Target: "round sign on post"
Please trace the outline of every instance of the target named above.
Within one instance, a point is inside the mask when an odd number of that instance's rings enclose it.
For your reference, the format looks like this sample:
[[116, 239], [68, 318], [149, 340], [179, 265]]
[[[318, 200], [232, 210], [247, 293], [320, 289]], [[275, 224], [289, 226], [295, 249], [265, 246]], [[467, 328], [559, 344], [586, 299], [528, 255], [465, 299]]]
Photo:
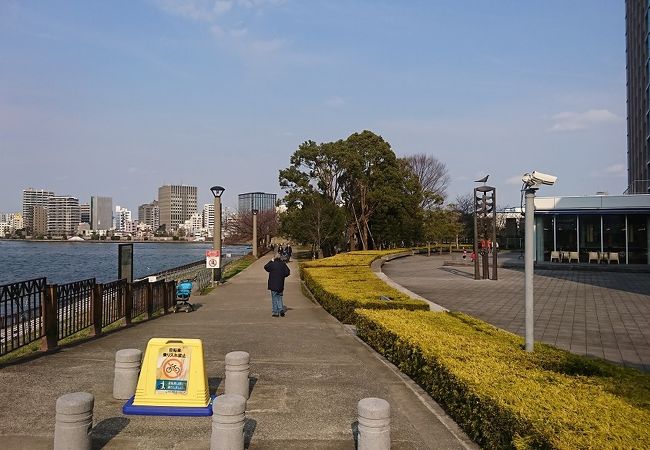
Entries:
[[219, 268], [220, 268], [220, 251], [218, 250], [210, 250], [206, 251], [206, 268], [214, 269]]

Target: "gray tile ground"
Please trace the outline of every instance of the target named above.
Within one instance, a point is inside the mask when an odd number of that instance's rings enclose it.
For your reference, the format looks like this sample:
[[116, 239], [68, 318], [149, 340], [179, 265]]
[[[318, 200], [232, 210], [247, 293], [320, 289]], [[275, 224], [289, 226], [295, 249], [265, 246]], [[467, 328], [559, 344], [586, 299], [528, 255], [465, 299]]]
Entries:
[[[536, 270], [534, 280], [535, 339], [583, 355], [595, 356], [650, 372], [650, 273], [624, 273], [559, 270]], [[461, 311], [519, 335], [524, 336], [524, 271], [499, 268], [499, 281], [473, 280], [473, 267], [455, 266], [443, 266], [444, 256], [413, 256], [387, 262], [381, 270], [394, 281], [419, 295], [453, 311]]]
[[285, 292], [286, 318], [272, 318], [266, 275], [263, 267], [266, 259], [258, 261], [227, 283], [205, 296], [192, 298], [198, 310], [189, 314], [182, 313], [165, 316], [44, 356], [0, 369], [0, 449], [51, 449], [55, 421], [54, 406], [57, 397], [67, 392], [86, 391], [95, 394], [94, 448], [119, 449], [207, 449], [210, 445], [211, 418], [125, 416], [120, 412], [123, 402], [112, 399], [114, 354], [122, 348], [144, 348], [151, 337], [201, 338], [204, 346], [206, 370], [211, 392], [223, 393], [224, 355], [233, 350], [247, 350], [251, 356], [252, 391], [247, 407], [246, 437], [252, 449], [353, 449], [357, 401], [365, 397], [382, 397], [391, 403], [391, 436], [393, 449], [469, 449], [476, 448], [438, 406], [412, 382], [407, 380], [318, 305], [309, 301], [301, 292], [297, 266], [293, 261]]

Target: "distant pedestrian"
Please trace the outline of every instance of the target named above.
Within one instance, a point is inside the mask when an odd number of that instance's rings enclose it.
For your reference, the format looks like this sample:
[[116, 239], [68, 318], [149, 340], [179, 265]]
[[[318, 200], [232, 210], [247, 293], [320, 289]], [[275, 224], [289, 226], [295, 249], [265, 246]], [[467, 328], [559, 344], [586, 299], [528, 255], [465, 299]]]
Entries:
[[290, 270], [284, 261], [282, 261], [280, 253], [276, 253], [274, 258], [265, 265], [264, 268], [269, 274], [268, 279], [268, 288], [271, 292], [272, 306], [272, 317], [285, 316], [283, 301], [284, 281], [290, 274]]
[[287, 245], [286, 250], [285, 250], [287, 258], [286, 257], [288, 263], [289, 262], [292, 255], [292, 249], [291, 245]]
[[465, 260], [467, 257], [467, 251], [465, 248], [463, 251], [462, 259]]

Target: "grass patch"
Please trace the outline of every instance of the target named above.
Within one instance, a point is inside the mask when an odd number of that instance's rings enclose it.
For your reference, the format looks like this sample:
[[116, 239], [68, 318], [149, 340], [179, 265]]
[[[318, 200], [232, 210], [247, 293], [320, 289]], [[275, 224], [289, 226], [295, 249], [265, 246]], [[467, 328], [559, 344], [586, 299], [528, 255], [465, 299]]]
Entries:
[[[30, 343], [0, 357], [0, 364], [7, 364], [15, 361], [27, 356], [35, 354], [40, 352], [40, 339]], [[72, 335], [58, 341], [58, 346], [65, 346], [73, 343], [77, 343], [92, 337], [92, 325]], [[102, 333], [110, 332], [123, 327], [125, 322], [123, 318], [102, 328]]]
[[254, 262], [258, 260], [251, 255], [247, 255], [227, 265], [222, 275], [222, 282], [225, 282], [250, 266]]

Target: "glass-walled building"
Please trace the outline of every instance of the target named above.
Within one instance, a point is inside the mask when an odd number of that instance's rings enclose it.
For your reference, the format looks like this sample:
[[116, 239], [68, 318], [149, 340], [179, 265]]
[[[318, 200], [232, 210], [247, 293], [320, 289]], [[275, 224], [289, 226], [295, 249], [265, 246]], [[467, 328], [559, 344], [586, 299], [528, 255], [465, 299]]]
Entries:
[[[535, 260], [540, 261], [550, 261], [552, 257], [563, 259], [563, 255], [577, 254], [580, 262], [613, 262], [617, 259], [620, 264], [650, 264], [650, 258], [648, 250], [650, 246], [650, 235], [648, 231], [650, 224], [650, 195], [625, 195], [621, 196], [556, 197], [536, 197], [535, 202], [535, 239], [536, 243]], [[596, 254], [598, 259], [593, 261]]]
[[261, 212], [264, 211], [271, 211], [275, 210], [276, 194], [259, 192], [254, 192], [248, 193], [239, 194], [238, 199], [238, 213], [248, 213], [255, 209]]

